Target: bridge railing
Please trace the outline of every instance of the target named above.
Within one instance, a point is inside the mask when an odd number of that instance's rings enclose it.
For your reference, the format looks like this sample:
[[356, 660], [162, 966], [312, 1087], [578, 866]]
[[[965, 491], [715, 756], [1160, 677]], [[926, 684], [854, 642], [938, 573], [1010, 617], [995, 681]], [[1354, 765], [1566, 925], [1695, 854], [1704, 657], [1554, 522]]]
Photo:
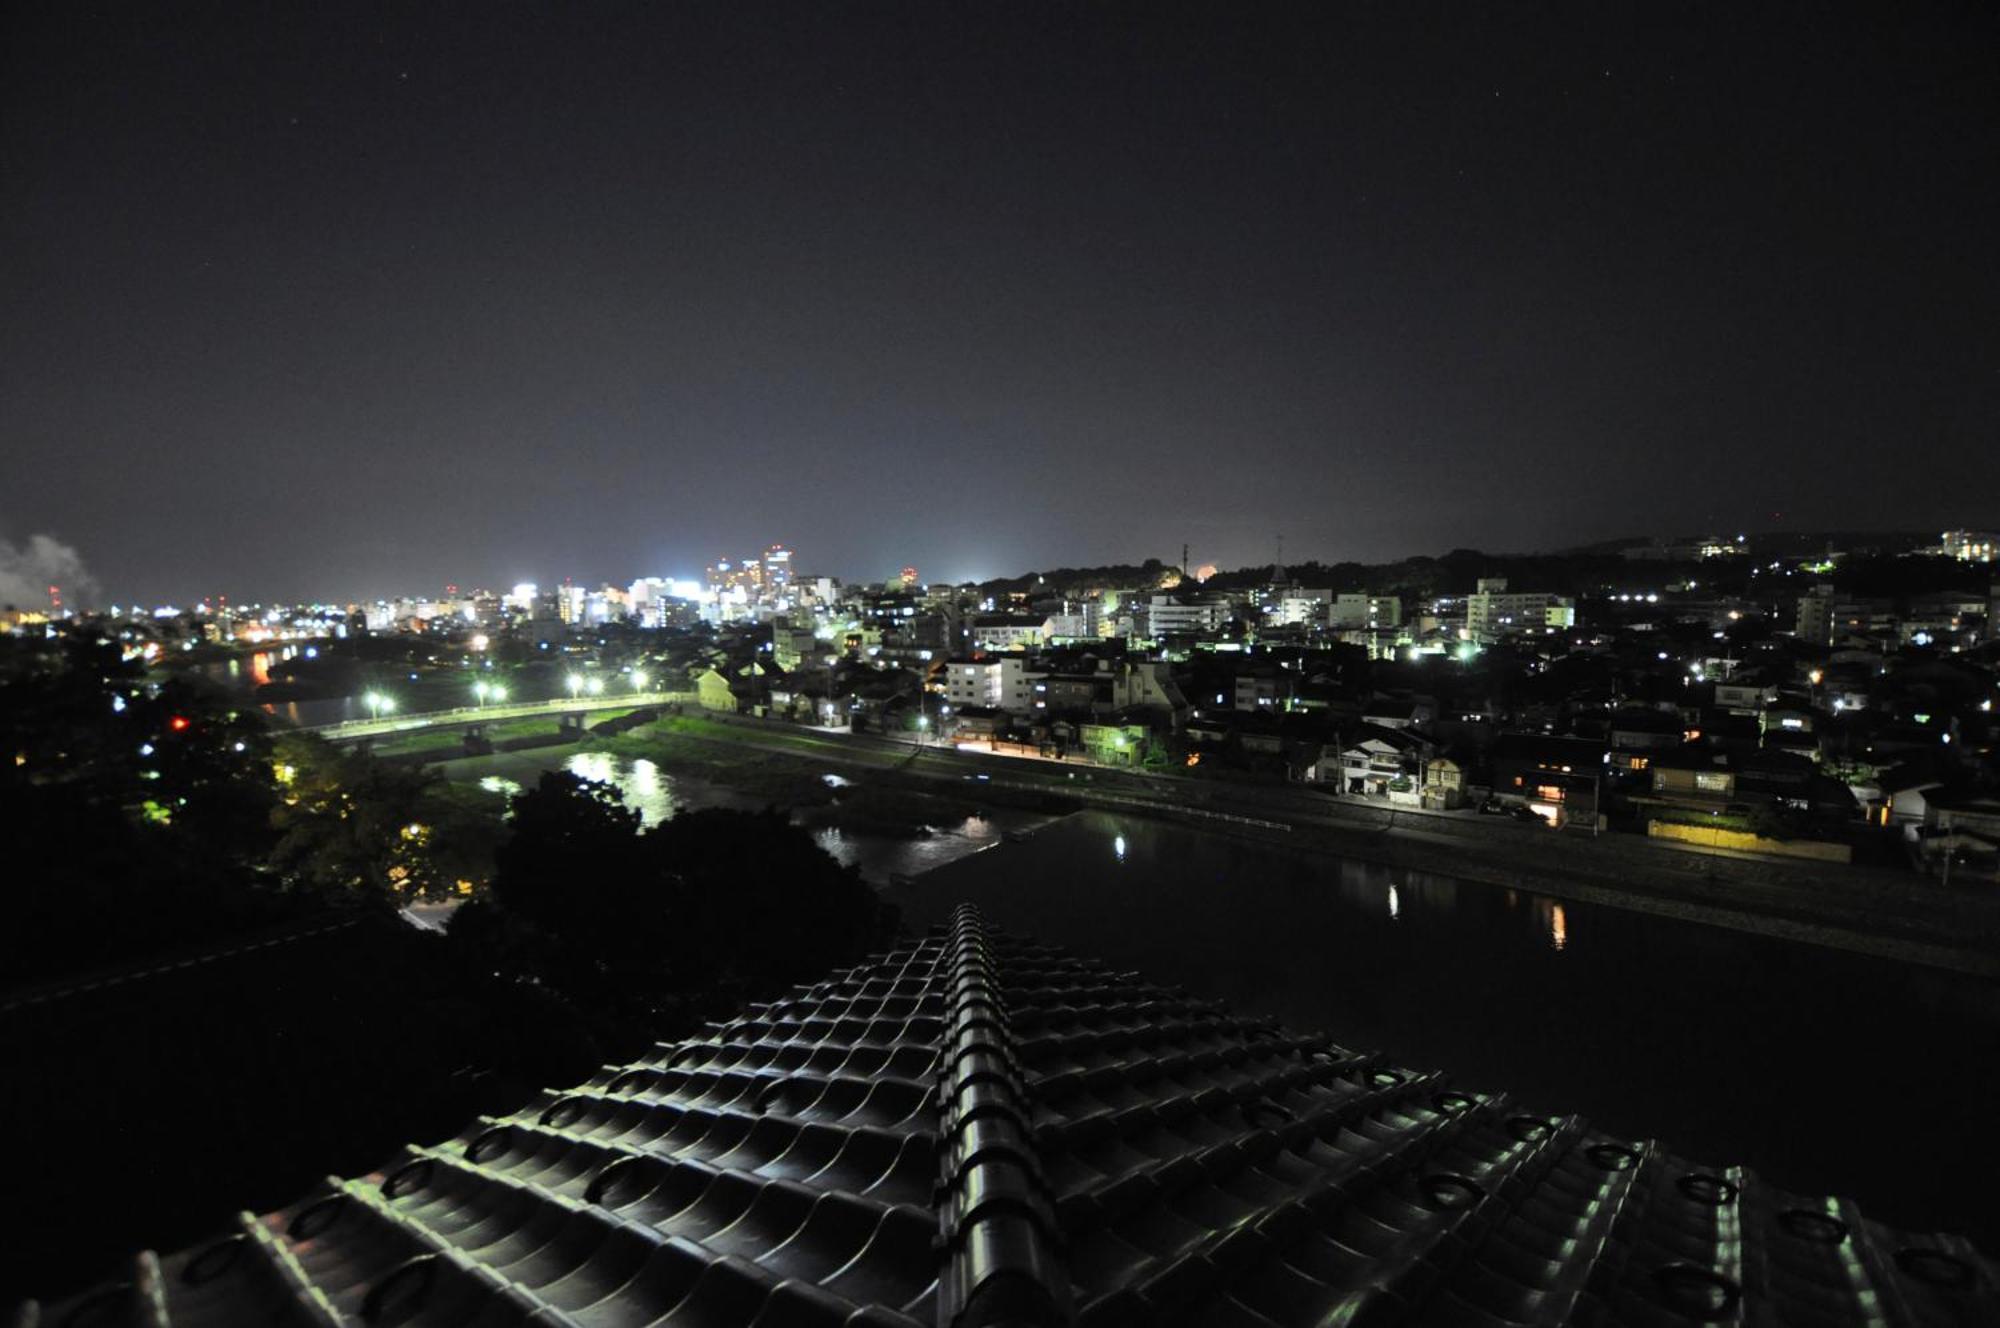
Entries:
[[300, 727], [300, 731], [335, 739], [380, 736], [446, 725], [497, 721], [551, 714], [585, 713], [668, 704], [692, 704], [697, 698], [695, 692], [640, 692], [614, 697], [600, 696], [564, 698], [533, 702], [514, 702], [456, 707], [443, 710], [407, 713]]

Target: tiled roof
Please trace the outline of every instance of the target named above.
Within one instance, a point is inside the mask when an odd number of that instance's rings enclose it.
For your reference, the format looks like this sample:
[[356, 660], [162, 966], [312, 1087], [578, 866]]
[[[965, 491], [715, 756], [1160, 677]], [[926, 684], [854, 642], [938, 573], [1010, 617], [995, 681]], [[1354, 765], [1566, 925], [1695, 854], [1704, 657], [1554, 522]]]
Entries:
[[1790, 1195], [1739, 1169], [1709, 1169], [1445, 1082], [1002, 933], [962, 908], [949, 928], [564, 1092], [551, 1092], [506, 1118], [481, 1118], [444, 1145], [409, 1148], [362, 1179], [337, 1180], [204, 1246], [167, 1257], [139, 1254], [129, 1279], [16, 1321], [46, 1325], [746, 1325], [1203, 1325], [1812, 1324], [1991, 1324], [2000, 1321], [1996, 1269], [1958, 1238], [1900, 1233], [1864, 1219], [1849, 1203]]

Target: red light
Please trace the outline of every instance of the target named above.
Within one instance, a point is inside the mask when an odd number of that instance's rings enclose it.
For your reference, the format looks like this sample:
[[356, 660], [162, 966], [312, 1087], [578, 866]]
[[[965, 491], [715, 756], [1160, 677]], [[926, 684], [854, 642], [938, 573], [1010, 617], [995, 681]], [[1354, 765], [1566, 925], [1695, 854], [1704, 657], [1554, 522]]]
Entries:
[[189, 726], [190, 721], [186, 718], [182, 716], [173, 716], [170, 721], [170, 728], [175, 732], [186, 730]]

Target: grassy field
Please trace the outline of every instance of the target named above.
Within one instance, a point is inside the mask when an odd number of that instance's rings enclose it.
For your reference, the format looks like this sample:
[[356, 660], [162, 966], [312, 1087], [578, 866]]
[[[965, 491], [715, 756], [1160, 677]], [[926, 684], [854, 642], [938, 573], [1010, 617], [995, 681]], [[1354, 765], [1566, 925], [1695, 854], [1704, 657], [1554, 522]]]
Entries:
[[604, 752], [629, 759], [645, 759], [670, 770], [726, 786], [789, 807], [815, 807], [832, 803], [834, 790], [823, 779], [827, 763], [822, 752], [789, 749], [789, 744], [764, 740], [784, 736], [759, 734], [758, 745], [744, 744], [740, 731], [697, 718], [671, 717], [619, 735], [587, 735], [580, 745], [582, 750]]

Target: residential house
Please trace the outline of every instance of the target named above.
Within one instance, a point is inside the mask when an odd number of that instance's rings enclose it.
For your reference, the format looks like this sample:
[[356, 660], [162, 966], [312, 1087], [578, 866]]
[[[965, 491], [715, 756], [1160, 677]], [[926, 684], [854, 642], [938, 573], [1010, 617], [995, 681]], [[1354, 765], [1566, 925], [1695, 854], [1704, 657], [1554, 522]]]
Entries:
[[1150, 740], [1150, 731], [1145, 724], [1086, 723], [1079, 726], [1078, 735], [1082, 747], [1092, 761], [1106, 766], [1136, 767], [1142, 762]]
[[1609, 745], [1601, 740], [1508, 732], [1497, 739], [1489, 755], [1494, 797], [1527, 805], [1559, 827], [1581, 818], [1595, 823], [1604, 773], [1608, 765]]
[[1656, 755], [1650, 763], [1652, 780], [1651, 791], [1653, 799], [1710, 810], [1718, 810], [1737, 801], [1737, 772], [1728, 754], [1696, 745], [1689, 745], [1675, 751]]
[[1677, 749], [1684, 740], [1684, 726], [1678, 712], [1651, 707], [1633, 706], [1618, 710], [1608, 722], [1607, 731], [1611, 759], [1609, 765], [1613, 772], [1629, 775], [1645, 771], [1655, 755]]
[[1385, 795], [1392, 784], [1407, 781], [1413, 787], [1421, 782], [1424, 766], [1434, 749], [1428, 741], [1411, 731], [1381, 727], [1364, 723], [1353, 728], [1312, 766], [1308, 778], [1344, 793], [1377, 796]]
[[1468, 770], [1462, 758], [1454, 755], [1441, 755], [1431, 759], [1424, 767], [1421, 788], [1421, 802], [1424, 807], [1436, 810], [1452, 810], [1465, 805]]

